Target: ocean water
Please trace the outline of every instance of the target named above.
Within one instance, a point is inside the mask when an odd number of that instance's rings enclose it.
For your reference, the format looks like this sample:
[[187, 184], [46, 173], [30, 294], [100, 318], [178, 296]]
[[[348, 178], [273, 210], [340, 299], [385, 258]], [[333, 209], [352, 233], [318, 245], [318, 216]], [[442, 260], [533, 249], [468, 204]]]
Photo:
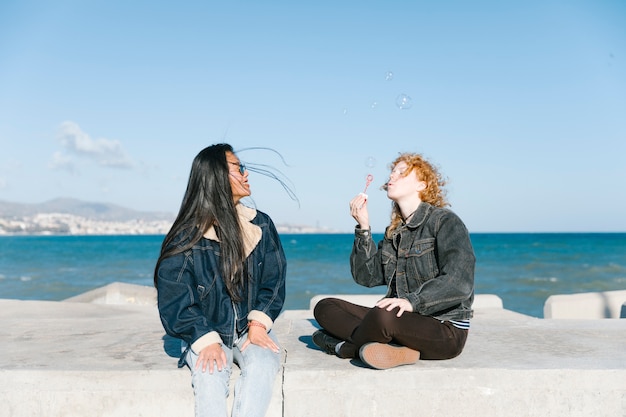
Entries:
[[[477, 258], [475, 288], [476, 294], [494, 294], [502, 298], [505, 308], [536, 317], [543, 317], [543, 306], [549, 295], [626, 289], [626, 233], [598, 233], [530, 234], [472, 234], [471, 238]], [[163, 236], [0, 236], [0, 298], [54, 300], [61, 300], [116, 281], [142, 285], [152, 285], [152, 274]], [[286, 309], [308, 309], [310, 298], [317, 294], [355, 293], [364, 294], [384, 294], [384, 287], [370, 289], [359, 286], [352, 281], [348, 262], [353, 236], [349, 234], [283, 234], [281, 238], [288, 261]], [[374, 235], [377, 241], [382, 235]]]

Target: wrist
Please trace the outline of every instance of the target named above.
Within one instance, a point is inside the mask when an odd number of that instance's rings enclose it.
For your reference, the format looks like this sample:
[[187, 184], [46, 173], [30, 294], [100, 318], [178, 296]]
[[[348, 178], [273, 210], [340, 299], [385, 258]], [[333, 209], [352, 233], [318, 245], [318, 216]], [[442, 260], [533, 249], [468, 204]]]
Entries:
[[360, 224], [356, 226], [355, 229], [356, 234], [367, 236], [371, 234], [371, 232], [369, 224], [362, 226]]
[[265, 330], [267, 330], [266, 326], [262, 323], [258, 321], [254, 320], [252, 320], [248, 322], [248, 326], [251, 327], [260, 327], [264, 329]]

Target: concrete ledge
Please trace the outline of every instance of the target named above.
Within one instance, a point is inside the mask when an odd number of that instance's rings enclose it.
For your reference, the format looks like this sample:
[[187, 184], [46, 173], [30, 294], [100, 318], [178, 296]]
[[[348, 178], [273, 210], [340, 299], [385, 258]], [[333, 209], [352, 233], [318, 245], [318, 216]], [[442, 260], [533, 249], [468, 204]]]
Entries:
[[446, 415], [483, 416], [620, 416], [626, 412], [626, 323], [608, 320], [556, 321], [537, 319], [504, 310], [486, 309], [477, 310], [465, 351], [457, 358], [445, 361], [420, 361], [415, 365], [380, 371], [364, 368], [359, 361], [349, 361], [323, 354], [312, 343], [310, 336], [317, 327], [309, 311], [287, 311], [284, 317], [290, 328], [286, 338], [287, 360], [285, 366], [283, 393], [284, 399], [284, 416], [423, 416]]
[[613, 291], [582, 293], [562, 295], [553, 295], [548, 298], [544, 305], [544, 318], [561, 319], [586, 319], [625, 318], [622, 314], [622, 307], [626, 302], [626, 290], [621, 291]]
[[[466, 349], [458, 358], [445, 361], [421, 361], [414, 365], [381, 371], [364, 368], [359, 360], [348, 361], [324, 354], [312, 344], [311, 335], [317, 328], [310, 309], [285, 311], [275, 324], [275, 330], [284, 350], [282, 374], [277, 379], [268, 417], [351, 416], [359, 417], [456, 415], [473, 416], [620, 416], [626, 413], [626, 320], [542, 320], [494, 307], [480, 307], [481, 300], [477, 305]], [[188, 370], [176, 368], [179, 343], [165, 336], [154, 305], [112, 305], [65, 302], [0, 300], [0, 417], [51, 416], [67, 417], [93, 415], [109, 417], [193, 415], [193, 397]], [[498, 301], [492, 297], [486, 297], [485, 306]]]
[[95, 304], [120, 305], [147, 305], [156, 306], [157, 300], [157, 293], [155, 287], [141, 286], [119, 282], [115, 282], [107, 285], [64, 300], [67, 302], [90, 303]]
[[[54, 416], [63, 417], [105, 416], [111, 417], [193, 415], [193, 395], [189, 370], [177, 367], [181, 341], [165, 335], [158, 317], [158, 311], [154, 305], [107, 305], [100, 303], [0, 300], [0, 413], [0, 417]], [[276, 382], [268, 416], [282, 416], [282, 375]], [[239, 372], [236, 367], [233, 371], [233, 379], [238, 378]]]

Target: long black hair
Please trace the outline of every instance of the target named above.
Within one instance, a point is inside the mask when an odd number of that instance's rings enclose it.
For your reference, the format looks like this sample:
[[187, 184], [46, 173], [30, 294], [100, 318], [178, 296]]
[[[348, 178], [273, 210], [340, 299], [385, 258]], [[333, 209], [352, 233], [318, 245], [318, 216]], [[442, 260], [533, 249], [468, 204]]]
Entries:
[[222, 143], [210, 146], [200, 151], [193, 161], [188, 183], [177, 217], [162, 243], [161, 250], [154, 272], [154, 284], [157, 288], [158, 269], [163, 259], [183, 252], [194, 246], [213, 225], [220, 242], [220, 261], [223, 280], [231, 298], [236, 301], [240, 300], [240, 290], [243, 280], [245, 255], [241, 230], [229, 178], [229, 170], [226, 153], [234, 153], [232, 145]]

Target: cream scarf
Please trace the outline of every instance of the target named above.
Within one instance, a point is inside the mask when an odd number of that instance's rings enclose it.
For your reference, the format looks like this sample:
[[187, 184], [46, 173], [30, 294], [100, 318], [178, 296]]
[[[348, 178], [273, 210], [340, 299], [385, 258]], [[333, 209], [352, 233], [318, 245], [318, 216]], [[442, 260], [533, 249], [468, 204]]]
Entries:
[[[261, 228], [251, 222], [256, 216], [256, 210], [248, 207], [240, 203], [237, 203], [236, 208], [241, 228], [245, 254], [247, 258], [260, 241], [262, 233]], [[204, 235], [205, 238], [219, 242], [217, 235], [213, 226], [212, 225]]]

